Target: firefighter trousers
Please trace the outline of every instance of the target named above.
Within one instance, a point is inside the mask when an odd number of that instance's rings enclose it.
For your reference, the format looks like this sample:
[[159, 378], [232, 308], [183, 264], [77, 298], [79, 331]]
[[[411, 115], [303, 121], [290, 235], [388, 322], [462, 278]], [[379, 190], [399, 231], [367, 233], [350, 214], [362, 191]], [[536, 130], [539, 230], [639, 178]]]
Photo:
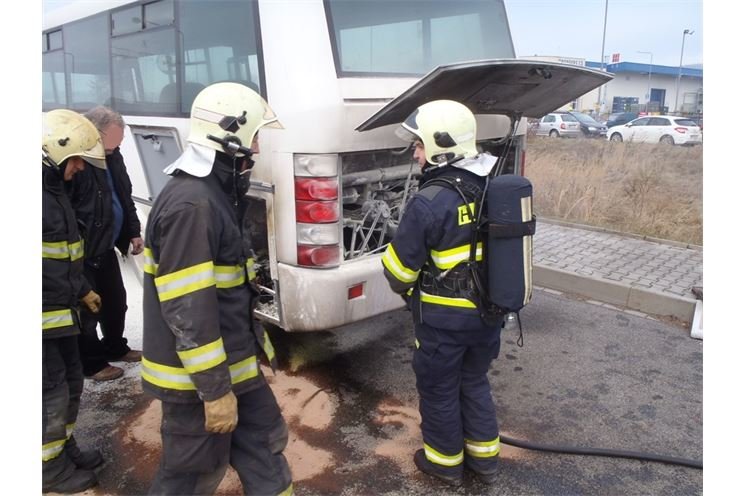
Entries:
[[288, 440], [288, 430], [275, 398], [267, 383], [258, 388], [241, 394], [237, 397], [239, 418], [237, 427], [232, 433], [218, 434], [207, 432], [204, 428], [205, 417], [203, 403], [190, 403], [186, 404], [162, 402], [163, 413], [161, 426], [162, 452], [160, 467], [148, 492], [152, 495], [194, 495], [213, 494], [223, 478], [229, 464], [236, 470], [246, 495], [288, 495], [292, 493], [292, 481], [289, 466], [283, 452]]
[[63, 481], [71, 476], [76, 467], [66, 454], [64, 446], [77, 419], [84, 380], [79, 356], [77, 336], [64, 337], [42, 340], [42, 390], [42, 470], [43, 486], [50, 486]]
[[463, 471], [463, 462], [474, 471], [489, 475], [497, 470], [497, 456], [499, 452], [498, 427], [495, 407], [487, 374], [491, 362], [499, 354], [501, 325], [493, 330], [455, 331], [440, 329], [418, 322], [415, 327], [417, 344], [412, 363], [415, 372], [425, 456], [432, 469], [448, 476], [460, 476]]

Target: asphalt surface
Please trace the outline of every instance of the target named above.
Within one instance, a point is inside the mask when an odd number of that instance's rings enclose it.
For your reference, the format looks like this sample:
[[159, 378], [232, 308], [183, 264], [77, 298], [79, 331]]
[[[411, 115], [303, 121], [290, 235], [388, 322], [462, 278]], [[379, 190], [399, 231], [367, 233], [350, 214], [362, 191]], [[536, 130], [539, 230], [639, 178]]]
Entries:
[[[411, 366], [413, 338], [410, 314], [401, 310], [330, 333], [287, 334], [273, 328], [271, 334], [280, 362], [280, 371], [269, 379], [290, 428], [290, 443], [285, 451], [293, 471], [295, 492], [299, 495], [420, 495], [427, 494], [490, 495], [526, 495], [702, 494], [703, 471], [673, 465], [624, 459], [544, 453], [502, 445], [500, 477], [493, 486], [485, 486], [468, 475], [463, 487], [453, 490], [414, 469], [412, 453], [421, 446], [417, 398]], [[687, 327], [611, 306], [588, 303], [572, 295], [537, 287], [532, 302], [521, 312], [525, 346], [517, 347], [517, 330], [505, 329], [499, 358], [493, 362], [489, 375], [502, 435], [542, 443], [636, 451], [700, 460], [703, 455], [703, 342], [689, 337]], [[87, 495], [145, 495], [159, 461], [158, 403], [141, 392], [138, 364], [117, 364], [127, 369], [124, 378], [106, 384], [87, 381], [75, 434], [81, 445], [101, 448], [108, 462], [98, 472], [100, 484]], [[133, 348], [141, 344], [140, 298], [133, 273], [123, 270], [130, 290], [127, 335]], [[239, 494], [240, 488], [230, 471], [216, 494]]]

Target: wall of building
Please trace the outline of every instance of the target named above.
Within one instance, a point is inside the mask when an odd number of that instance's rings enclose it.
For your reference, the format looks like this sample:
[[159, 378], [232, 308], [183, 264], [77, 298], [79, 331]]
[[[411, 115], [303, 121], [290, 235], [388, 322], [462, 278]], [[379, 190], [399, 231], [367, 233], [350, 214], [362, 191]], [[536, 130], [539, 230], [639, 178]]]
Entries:
[[[648, 84], [650, 90], [659, 89], [665, 90], [663, 107], [667, 107], [669, 112], [675, 111], [676, 89], [678, 68], [665, 66], [653, 65], [650, 84], [649, 66], [644, 64], [633, 63], [627, 64], [610, 65], [609, 70], [632, 66], [635, 70], [631, 71], [616, 72], [614, 79], [599, 89], [590, 92], [556, 110], [565, 110], [574, 109], [586, 112], [595, 112], [605, 115], [612, 111], [614, 97], [636, 97], [642, 106], [647, 102]], [[680, 82], [680, 87], [678, 91], [678, 109], [687, 112], [698, 112], [702, 106], [700, 101], [703, 85], [702, 70], [691, 70], [684, 68], [683, 73], [689, 72], [702, 75], [682, 75]], [[558, 56], [530, 56], [520, 58], [598, 68], [599, 64], [595, 63], [587, 63], [584, 59]], [[598, 91], [602, 91], [601, 99]]]

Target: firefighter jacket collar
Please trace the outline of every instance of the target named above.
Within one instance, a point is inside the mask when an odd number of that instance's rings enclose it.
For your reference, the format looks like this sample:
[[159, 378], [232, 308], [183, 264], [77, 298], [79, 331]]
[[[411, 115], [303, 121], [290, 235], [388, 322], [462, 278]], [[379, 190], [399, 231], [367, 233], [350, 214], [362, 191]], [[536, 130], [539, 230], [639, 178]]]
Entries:
[[185, 151], [178, 159], [163, 170], [168, 175], [173, 175], [177, 169], [196, 177], [205, 177], [209, 175], [212, 169], [215, 158], [216, 151], [201, 145], [189, 143]]
[[458, 168], [468, 171], [477, 175], [483, 177], [489, 174], [498, 158], [488, 154], [483, 153], [471, 158], [465, 158], [449, 165]]

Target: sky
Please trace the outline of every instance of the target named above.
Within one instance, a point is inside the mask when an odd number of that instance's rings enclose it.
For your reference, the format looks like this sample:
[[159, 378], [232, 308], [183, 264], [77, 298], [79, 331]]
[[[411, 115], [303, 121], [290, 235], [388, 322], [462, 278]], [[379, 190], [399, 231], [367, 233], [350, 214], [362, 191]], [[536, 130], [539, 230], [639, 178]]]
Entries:
[[694, 30], [693, 35], [686, 35], [683, 57], [683, 65], [703, 63], [703, 0], [504, 0], [517, 56], [548, 55], [583, 58], [590, 61], [600, 62], [603, 51], [603, 35], [606, 3], [607, 7], [607, 22], [605, 32], [605, 56], [619, 52], [622, 61], [644, 63], [649, 63], [651, 55], [637, 52], [652, 52], [652, 64], [679, 67], [681, 50], [684, 29]]
[[[683, 59], [683, 65], [703, 63], [703, 0], [504, 0], [517, 56], [547, 55], [582, 58], [599, 63], [603, 52], [603, 33], [606, 3], [608, 8], [605, 35], [605, 56], [619, 52], [622, 61], [645, 63], [650, 63], [650, 55], [637, 52], [651, 52], [652, 64], [678, 67], [684, 29], [694, 30], [693, 35], [686, 35]], [[43, 12], [75, 0], [42, 0]]]

